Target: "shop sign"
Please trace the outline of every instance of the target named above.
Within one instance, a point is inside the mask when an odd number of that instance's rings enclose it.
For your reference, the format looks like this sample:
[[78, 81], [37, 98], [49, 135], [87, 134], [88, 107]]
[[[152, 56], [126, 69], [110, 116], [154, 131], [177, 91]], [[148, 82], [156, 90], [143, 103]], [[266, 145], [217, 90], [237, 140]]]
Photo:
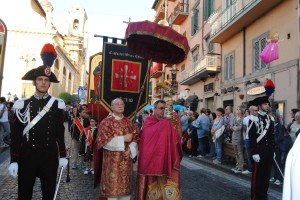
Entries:
[[248, 95], [256, 95], [261, 94], [265, 92], [265, 88], [262, 86], [258, 86], [260, 87], [255, 87], [251, 89], [250, 88], [247, 92]]

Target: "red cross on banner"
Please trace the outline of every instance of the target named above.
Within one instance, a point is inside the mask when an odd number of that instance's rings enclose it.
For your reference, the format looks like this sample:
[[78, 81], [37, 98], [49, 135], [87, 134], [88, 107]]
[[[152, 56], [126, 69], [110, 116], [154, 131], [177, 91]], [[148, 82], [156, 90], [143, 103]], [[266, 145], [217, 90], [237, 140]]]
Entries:
[[141, 67], [141, 63], [123, 60], [117, 60], [113, 59], [112, 62], [112, 77], [111, 82], [112, 80], [111, 89], [113, 91], [120, 91], [132, 93], [139, 93], [140, 85]]

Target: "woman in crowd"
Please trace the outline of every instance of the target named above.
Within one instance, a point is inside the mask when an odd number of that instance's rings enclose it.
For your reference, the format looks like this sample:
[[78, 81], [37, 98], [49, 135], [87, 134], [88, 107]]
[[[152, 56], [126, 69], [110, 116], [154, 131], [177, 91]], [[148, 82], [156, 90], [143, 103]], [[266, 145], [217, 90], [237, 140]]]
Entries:
[[190, 139], [191, 137], [192, 148], [191, 148], [189, 157], [196, 157], [198, 154], [198, 139], [196, 126], [195, 122], [196, 124], [196, 119], [198, 118], [199, 114], [197, 112], [193, 112], [192, 119], [192, 121], [190, 125], [189, 124], [188, 133]]
[[208, 142], [208, 138], [210, 131], [210, 118], [206, 115], [207, 111], [204, 107], [200, 111], [200, 115], [197, 119], [196, 121], [197, 127], [197, 132], [199, 144], [199, 153], [198, 157], [202, 157], [206, 155], [207, 151]]
[[300, 111], [298, 111], [295, 115], [295, 121], [291, 124], [290, 129], [290, 135], [292, 138], [293, 142], [295, 141], [298, 134], [299, 134], [300, 128]]
[[[209, 142], [209, 157], [214, 158], [215, 156], [215, 145], [212, 139], [211, 134], [208, 138]], [[216, 114], [215, 112], [211, 112], [209, 116], [210, 120], [210, 131], [212, 128], [213, 123], [216, 118]]]
[[235, 156], [236, 162], [236, 167], [231, 170], [236, 173], [242, 173], [240, 172], [244, 171], [244, 165], [243, 146], [243, 136], [242, 132], [243, 124], [243, 115], [244, 113], [241, 107], [239, 105], [236, 110], [236, 114], [233, 121], [233, 125], [234, 126], [230, 127], [232, 131], [232, 142], [234, 149]]
[[[217, 116], [212, 126], [211, 133], [214, 138], [215, 136], [215, 134], [218, 129], [221, 129], [224, 124], [224, 121], [223, 116], [225, 112], [223, 108], [217, 108], [216, 110], [216, 114]], [[213, 163], [216, 164], [221, 164], [222, 162], [222, 149], [223, 135], [222, 135], [215, 139], [215, 147], [217, 155], [215, 160], [213, 160]]]

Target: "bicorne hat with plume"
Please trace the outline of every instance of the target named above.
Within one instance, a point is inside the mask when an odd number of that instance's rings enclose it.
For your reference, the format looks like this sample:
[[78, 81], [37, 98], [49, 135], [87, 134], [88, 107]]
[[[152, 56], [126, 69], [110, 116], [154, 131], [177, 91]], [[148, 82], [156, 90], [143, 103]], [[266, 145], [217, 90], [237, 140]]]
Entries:
[[51, 68], [57, 56], [57, 54], [53, 45], [49, 43], [48, 43], [44, 45], [41, 51], [41, 56], [43, 63], [43, 65], [29, 71], [22, 77], [22, 80], [37, 80], [35, 79], [39, 76], [45, 76], [49, 78], [50, 82], [53, 82], [58, 83], [57, 76], [56, 78], [55, 74], [51, 71], [50, 66]]

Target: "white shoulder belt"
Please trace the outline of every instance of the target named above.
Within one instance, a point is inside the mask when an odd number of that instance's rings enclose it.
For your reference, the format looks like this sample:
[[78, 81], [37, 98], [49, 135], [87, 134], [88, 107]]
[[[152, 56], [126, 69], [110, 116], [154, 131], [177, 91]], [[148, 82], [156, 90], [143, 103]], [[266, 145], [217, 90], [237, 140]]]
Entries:
[[32, 121], [30, 121], [24, 129], [23, 131], [23, 135], [24, 135], [26, 134], [27, 138], [27, 142], [29, 138], [29, 130], [33, 127], [34, 127], [37, 122], [48, 112], [49, 112], [50, 109], [56, 98], [52, 96], [46, 105], [36, 116]]

